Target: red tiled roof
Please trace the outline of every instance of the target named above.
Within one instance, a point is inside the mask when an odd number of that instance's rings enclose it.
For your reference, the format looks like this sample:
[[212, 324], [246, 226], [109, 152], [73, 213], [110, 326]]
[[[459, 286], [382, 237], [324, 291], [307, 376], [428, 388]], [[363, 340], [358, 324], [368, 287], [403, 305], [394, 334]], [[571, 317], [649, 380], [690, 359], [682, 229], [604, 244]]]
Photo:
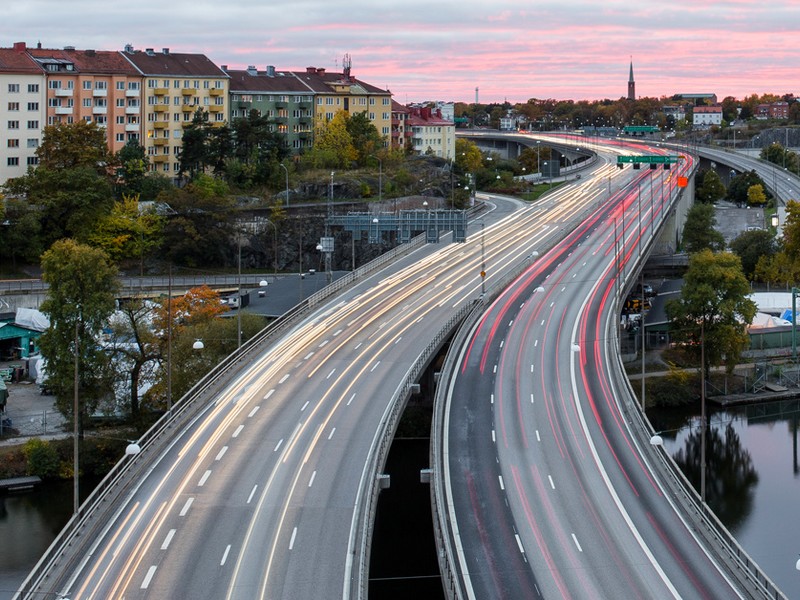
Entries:
[[232, 92], [239, 92], [243, 91], [256, 93], [260, 92], [275, 93], [283, 92], [309, 94], [312, 90], [292, 72], [280, 71], [275, 71], [274, 76], [267, 75], [266, 71], [256, 71], [255, 74], [247, 70], [228, 70], [227, 74], [231, 77], [229, 87]]
[[160, 51], [145, 51], [135, 50], [131, 52], [125, 51], [120, 54], [130, 61], [144, 76], [189, 77], [227, 77], [224, 71], [203, 54], [173, 53], [167, 49]]
[[43, 70], [25, 51], [12, 48], [0, 48], [0, 72], [28, 73], [33, 74], [42, 74]]

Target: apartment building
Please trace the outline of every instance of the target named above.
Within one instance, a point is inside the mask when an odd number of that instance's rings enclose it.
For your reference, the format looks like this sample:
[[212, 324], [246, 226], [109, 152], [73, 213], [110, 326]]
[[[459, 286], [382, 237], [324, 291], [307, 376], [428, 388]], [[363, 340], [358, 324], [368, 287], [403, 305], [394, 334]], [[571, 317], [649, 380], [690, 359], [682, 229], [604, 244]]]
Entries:
[[14, 48], [0, 48], [0, 184], [11, 178], [24, 175], [28, 168], [37, 164], [36, 150], [40, 144], [44, 125], [44, 108], [46, 104], [46, 84], [45, 73], [41, 66], [28, 55], [25, 44], [14, 44]]
[[315, 124], [327, 123], [340, 110], [344, 110], [351, 115], [366, 113], [370, 121], [384, 139], [384, 144], [387, 148], [390, 143], [392, 116], [392, 107], [391, 92], [366, 83], [352, 76], [349, 57], [345, 55], [343, 72], [339, 73], [328, 73], [325, 68], [308, 67], [305, 72], [294, 73], [313, 93], [315, 101]]
[[111, 152], [118, 152], [127, 142], [141, 137], [140, 95], [141, 75], [115, 51], [79, 50], [69, 46], [61, 50], [37, 47], [28, 49], [29, 55], [45, 70], [47, 83], [45, 120], [47, 126], [59, 123], [72, 123], [79, 120], [96, 123], [107, 131], [107, 146]]
[[312, 89], [299, 79], [294, 73], [286, 71], [276, 71], [275, 66], [267, 66], [264, 71], [257, 70], [255, 66], [250, 66], [245, 70], [229, 70], [224, 64], [222, 68], [230, 78], [230, 122], [249, 115], [250, 111], [256, 110], [260, 116], [268, 117], [273, 123], [273, 130], [283, 136], [287, 148], [294, 152], [300, 152], [313, 146], [314, 134], [314, 97]]
[[411, 143], [415, 152], [422, 154], [430, 154], [450, 160], [455, 159], [455, 123], [442, 117], [440, 110], [430, 107], [410, 106], [406, 124], [406, 131], [410, 131]]
[[192, 123], [195, 113], [199, 110], [207, 114], [210, 123], [221, 126], [227, 123], [229, 112], [229, 76], [203, 54], [171, 53], [168, 47], [156, 52], [152, 47], [141, 52], [128, 45], [121, 54], [137, 71], [143, 79], [142, 92], [143, 121], [141, 142], [151, 162], [151, 169], [176, 178], [180, 173], [180, 156], [184, 128]]
[[721, 125], [722, 121], [722, 106], [697, 106], [692, 109], [693, 119], [693, 126], [705, 128], [715, 125]]

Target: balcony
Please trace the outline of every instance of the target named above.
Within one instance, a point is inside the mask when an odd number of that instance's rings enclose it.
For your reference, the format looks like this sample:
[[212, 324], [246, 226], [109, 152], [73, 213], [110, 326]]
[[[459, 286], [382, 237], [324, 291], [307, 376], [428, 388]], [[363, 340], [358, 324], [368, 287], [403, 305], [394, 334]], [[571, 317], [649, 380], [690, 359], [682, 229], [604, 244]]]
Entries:
[[181, 111], [185, 113], [190, 112], [188, 113], [192, 113], [195, 112], [196, 108], [199, 108], [199, 106], [187, 104], [183, 104], [182, 106], [181, 104]]
[[150, 157], [153, 163], [165, 163], [169, 161], [169, 156], [165, 155], [156, 155]]
[[73, 107], [55, 107], [55, 114], [58, 115], [72, 115], [73, 113]]
[[108, 93], [107, 94], [107, 89], [98, 89], [94, 88], [92, 93], [93, 97], [107, 97]]
[[197, 90], [194, 88], [184, 88], [181, 90], [181, 94], [185, 96], [193, 96], [197, 94]]
[[252, 102], [239, 101], [238, 104], [238, 108], [241, 109], [250, 110], [252, 106]]
[[225, 107], [223, 106], [225, 105], [211, 105], [207, 108], [210, 113], [216, 113], [223, 112]]
[[159, 113], [164, 113], [169, 111], [169, 105], [163, 104], [156, 104], [151, 106], [154, 112]]
[[154, 95], [158, 96], [162, 96], [167, 95], [169, 91], [168, 88], [162, 87], [155, 87], [157, 88], [152, 88], [153, 92]]
[[138, 89], [127, 89], [125, 93], [125, 96], [129, 98], [138, 97], [140, 97], [140, 90]]
[[166, 146], [169, 144], [169, 140], [166, 138], [154, 138], [151, 143], [155, 146]]
[[128, 115], [135, 115], [140, 114], [140, 107], [138, 106], [129, 106], [125, 108], [125, 114]]
[[72, 89], [64, 88], [59, 88], [55, 90], [55, 96], [58, 97], [72, 97], [73, 95], [73, 91]]
[[222, 96], [225, 94], [225, 90], [221, 88], [211, 88], [209, 91], [209, 95], [213, 97]]
[[107, 114], [107, 107], [103, 106], [94, 106], [92, 109], [92, 114], [95, 115], [103, 115]]
[[158, 130], [167, 129], [169, 126], [169, 122], [165, 121], [157, 121], [152, 123], [154, 128], [154, 129]]
[[125, 125], [125, 131], [128, 132], [139, 132], [140, 128], [140, 124], [130, 124], [130, 123]]

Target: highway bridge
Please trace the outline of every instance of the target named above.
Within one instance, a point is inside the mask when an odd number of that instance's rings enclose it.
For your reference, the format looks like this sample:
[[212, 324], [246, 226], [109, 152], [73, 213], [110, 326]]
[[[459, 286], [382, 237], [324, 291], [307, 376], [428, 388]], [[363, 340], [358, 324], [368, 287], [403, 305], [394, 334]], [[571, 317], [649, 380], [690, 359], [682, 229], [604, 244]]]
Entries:
[[[121, 463], [74, 518], [25, 583], [18, 597], [124, 598], [202, 597], [215, 598], [256, 598], [365, 597], [372, 516], [382, 479], [378, 477], [400, 412], [426, 364], [487, 289], [499, 289], [530, 267], [534, 291], [541, 287], [554, 306], [527, 301], [532, 289], [520, 293], [520, 318], [549, 321], [550, 338], [541, 337], [554, 372], [565, 376], [534, 382], [548, 368], [535, 340], [518, 331], [513, 344], [493, 335], [492, 347], [527, 351], [520, 364], [535, 366], [528, 385], [549, 386], [550, 392], [532, 387], [531, 391], [559, 422], [559, 436], [575, 436], [576, 448], [548, 450], [570, 454], [575, 471], [548, 472], [541, 482], [576, 492], [581, 484], [606, 497], [597, 511], [629, 483], [578, 469], [578, 463], [601, 464], [601, 455], [627, 450], [626, 460], [638, 461], [630, 446], [619, 449], [605, 439], [589, 444], [602, 431], [579, 416], [577, 398], [606, 398], [582, 375], [613, 357], [613, 337], [608, 334], [609, 311], [626, 278], [614, 276], [613, 264], [631, 274], [651, 216], [665, 214], [673, 197], [665, 194], [659, 208], [634, 207], [629, 193], [609, 202], [608, 190], [622, 190], [632, 182], [633, 172], [599, 160], [578, 186], [566, 187], [536, 205], [522, 208], [499, 203], [481, 225], [474, 222], [467, 243], [438, 247], [413, 243], [399, 251], [391, 265], [375, 274], [367, 270], [335, 283], [340, 293], [329, 301], [312, 298], [280, 324], [245, 347], [206, 378], [141, 443], [144, 452]], [[548, 552], [567, 552], [561, 537], [537, 539], [534, 528], [501, 548], [517, 564], [525, 596], [540, 588], [558, 593], [580, 590], [633, 590], [666, 589], [685, 572], [680, 547], [645, 561], [647, 574], [631, 576], [615, 587], [595, 573], [583, 580], [578, 569], [561, 583], [547, 582], [539, 569], [522, 568], [518, 560], [547, 561]], [[633, 573], [651, 540], [641, 542], [619, 508], [616, 516], [597, 515], [584, 529], [565, 534], [578, 548], [615, 547], [609, 559]], [[516, 490], [537, 486], [532, 469], [544, 469], [550, 456], [541, 449], [542, 466], [511, 452], [521, 436], [534, 434], [518, 425], [543, 418], [527, 411], [523, 416], [507, 413], [504, 434], [516, 436], [502, 460], [518, 461]], [[484, 330], [509, 327], [511, 302], [500, 319], [485, 318]], [[584, 322], [602, 329], [577, 329], [590, 300], [601, 318]], [[704, 587], [721, 581], [741, 590], [721, 570], [698, 583]], [[641, 500], [658, 494], [660, 485], [635, 483]], [[566, 279], [548, 293], [541, 265], [553, 266], [551, 281]], [[520, 493], [508, 515], [531, 509]], [[680, 517], [667, 517], [668, 528], [684, 523], [683, 536], [695, 538]], [[546, 251], [559, 243], [564, 272]], [[517, 368], [510, 360], [499, 368], [504, 381]], [[575, 364], [575, 356], [594, 355], [591, 363]], [[629, 439], [621, 422], [616, 422], [622, 441]], [[581, 296], [589, 282], [595, 282], [591, 296]], [[573, 510], [587, 509], [578, 494]], [[482, 478], [492, 477], [495, 470], [477, 471]], [[643, 216], [623, 223], [623, 214]], [[612, 216], [617, 216], [615, 233], [610, 233]], [[664, 516], [655, 509], [649, 513], [655, 520]], [[562, 350], [565, 338], [571, 340], [566, 355]], [[593, 535], [591, 522], [604, 525]], [[572, 304], [566, 292], [578, 291]], [[475, 394], [485, 406], [488, 396]]]

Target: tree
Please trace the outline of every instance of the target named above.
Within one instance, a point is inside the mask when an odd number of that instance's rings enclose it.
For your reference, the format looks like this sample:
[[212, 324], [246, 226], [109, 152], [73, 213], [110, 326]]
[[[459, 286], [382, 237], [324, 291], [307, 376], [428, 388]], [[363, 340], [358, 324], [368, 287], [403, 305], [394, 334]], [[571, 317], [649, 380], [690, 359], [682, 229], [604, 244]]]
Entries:
[[748, 205], [755, 206], [763, 206], [767, 201], [763, 186], [759, 184], [752, 185], [748, 189], [747, 199]]
[[352, 144], [357, 154], [356, 160], [359, 166], [363, 166], [367, 164], [367, 159], [371, 156], [383, 151], [384, 145], [384, 141], [374, 124], [370, 121], [366, 112], [360, 112], [346, 118], [346, 129], [350, 136]]
[[668, 301], [666, 311], [671, 323], [671, 336], [676, 342], [682, 343], [698, 360], [702, 343], [705, 347], [705, 365], [701, 365], [706, 378], [709, 367], [724, 364], [731, 371], [738, 362], [742, 351], [750, 345], [746, 329], [756, 314], [756, 305], [748, 296], [750, 292], [749, 284], [742, 271], [739, 257], [729, 252], [714, 253], [710, 250], [705, 249], [690, 256], [688, 267], [679, 299]]
[[754, 170], [738, 174], [729, 182], [727, 198], [731, 201], [739, 204], [743, 204], [747, 202], [747, 196], [749, 188], [753, 185], [759, 184], [765, 187], [763, 181]]
[[0, 246], [0, 256], [10, 260], [12, 267], [16, 268], [18, 258], [24, 261], [37, 261], [42, 252], [40, 210], [26, 201], [12, 197], [4, 200], [5, 206], [4, 214], [2, 218], [3, 224], [3, 242]]
[[473, 173], [482, 167], [483, 161], [482, 155], [476, 144], [469, 140], [462, 138], [457, 138], [455, 148], [455, 164], [456, 168], [459, 173]]
[[712, 169], [710, 169], [705, 172], [702, 185], [696, 191], [697, 200], [702, 203], [713, 204], [725, 196], [725, 188], [717, 172]]
[[95, 123], [81, 120], [72, 123], [60, 123], [46, 126], [43, 131], [42, 143], [36, 150], [40, 168], [55, 170], [82, 168], [89, 168], [102, 175], [107, 174], [112, 161], [106, 142], [106, 130]]
[[318, 124], [313, 151], [309, 153], [315, 162], [314, 166], [341, 168], [348, 167], [358, 159], [358, 153], [353, 144], [352, 138], [347, 128], [347, 121], [348, 117], [345, 111], [339, 110], [330, 121]]
[[117, 171], [119, 192], [122, 196], [127, 195], [140, 194], [144, 187], [144, 183], [148, 172], [149, 160], [146, 154], [144, 147], [140, 145], [137, 139], [131, 139], [118, 153], [116, 159], [119, 165]]
[[706, 249], [714, 251], [724, 248], [724, 236], [714, 229], [716, 222], [714, 215], [714, 207], [709, 204], [694, 204], [688, 212], [683, 233], [683, 244], [687, 252], [691, 254]]
[[199, 108], [195, 113], [191, 123], [184, 128], [180, 156], [180, 176], [188, 175], [189, 180], [193, 179], [196, 175], [205, 171], [206, 167], [210, 165], [211, 161], [208, 145], [211, 127], [208, 121], [208, 114]]
[[771, 232], [759, 229], [759, 230], [744, 231], [729, 243], [730, 248], [740, 259], [742, 263], [743, 272], [748, 279], [753, 279], [755, 274], [756, 266], [762, 256], [771, 257], [776, 253], [776, 244], [773, 236]]
[[99, 220], [94, 229], [88, 236], [88, 241], [106, 252], [113, 261], [117, 262], [128, 259], [138, 259], [141, 266], [144, 256], [156, 248], [162, 243], [162, 236], [165, 220], [152, 209], [140, 213], [138, 196], [124, 196], [122, 201], [115, 203], [110, 213]]
[[40, 338], [39, 342], [46, 365], [46, 383], [55, 395], [57, 408], [68, 418], [73, 415], [73, 390], [76, 359], [78, 363], [79, 430], [82, 434], [85, 417], [95, 411], [100, 400], [112, 393], [109, 358], [98, 342], [101, 331], [114, 309], [117, 286], [117, 271], [103, 251], [77, 242], [71, 239], [64, 239], [57, 242], [42, 255], [42, 280], [49, 285], [46, 299], [42, 302], [41, 309], [50, 319], [50, 325]]
[[783, 236], [783, 249], [789, 258], [796, 261], [800, 259], [800, 202], [793, 200], [789, 200], [786, 204], [786, 215], [782, 230]]

